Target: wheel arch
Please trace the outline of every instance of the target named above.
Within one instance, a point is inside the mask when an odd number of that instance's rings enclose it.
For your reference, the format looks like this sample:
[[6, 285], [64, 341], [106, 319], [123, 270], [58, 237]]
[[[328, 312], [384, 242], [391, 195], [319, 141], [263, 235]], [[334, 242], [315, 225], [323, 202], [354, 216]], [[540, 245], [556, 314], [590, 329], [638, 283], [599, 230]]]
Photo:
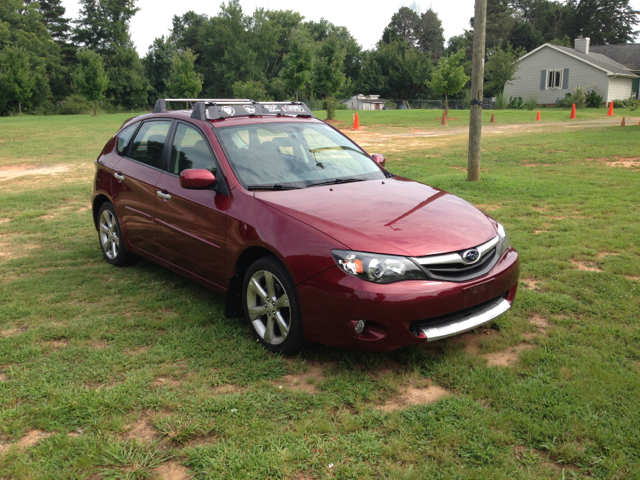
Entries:
[[97, 194], [93, 201], [93, 208], [92, 206], [94, 225], [97, 231], [98, 229], [98, 216], [100, 209], [104, 203], [111, 202], [111, 199], [107, 195], [103, 194]]
[[254, 245], [247, 248], [241, 252], [236, 261], [234, 270], [234, 274], [229, 281], [226, 299], [225, 312], [225, 316], [232, 318], [242, 317], [244, 313], [242, 302], [242, 284], [245, 274], [251, 265], [260, 258], [272, 256], [278, 259], [283, 265], [285, 270], [289, 271], [288, 267], [276, 253], [263, 246]]

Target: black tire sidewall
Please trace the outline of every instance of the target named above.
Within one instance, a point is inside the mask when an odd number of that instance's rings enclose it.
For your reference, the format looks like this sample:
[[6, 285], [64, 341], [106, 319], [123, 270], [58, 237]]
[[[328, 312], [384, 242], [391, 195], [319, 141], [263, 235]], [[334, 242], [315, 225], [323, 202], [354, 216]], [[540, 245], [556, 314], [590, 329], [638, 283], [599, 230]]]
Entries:
[[[130, 255], [126, 249], [121, 227], [118, 216], [112, 203], [106, 202], [101, 207], [98, 214], [98, 235], [100, 246], [104, 259], [109, 263], [116, 266], [121, 266], [126, 264], [130, 260]], [[115, 259], [110, 259], [106, 254], [102, 246], [100, 239], [99, 225], [102, 214], [105, 210], [109, 210], [115, 218], [118, 236], [120, 243], [117, 254]]]
[[[287, 353], [294, 353], [300, 350], [303, 345], [303, 336], [302, 321], [300, 307], [296, 289], [290, 276], [280, 261], [275, 257], [262, 257], [257, 260], [250, 266], [245, 275], [242, 286], [242, 295], [243, 309], [246, 321], [250, 328], [255, 338], [267, 349], [274, 352]], [[262, 339], [255, 329], [250, 319], [247, 304], [247, 289], [250, 279], [256, 272], [262, 270], [268, 271], [274, 274], [278, 279], [284, 288], [289, 299], [290, 317], [290, 329], [287, 338], [280, 344], [276, 345], [272, 345]]]

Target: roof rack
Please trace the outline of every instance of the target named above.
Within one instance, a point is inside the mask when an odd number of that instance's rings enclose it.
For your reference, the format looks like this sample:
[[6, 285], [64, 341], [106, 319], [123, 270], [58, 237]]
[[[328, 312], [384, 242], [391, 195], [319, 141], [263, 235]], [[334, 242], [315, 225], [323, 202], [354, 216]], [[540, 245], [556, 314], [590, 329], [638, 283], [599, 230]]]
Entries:
[[280, 115], [292, 116], [313, 117], [311, 110], [302, 102], [289, 101], [273, 102], [259, 102], [249, 99], [158, 99], [154, 108], [153, 113], [162, 113], [167, 111], [166, 102], [197, 102], [193, 108], [191, 118], [199, 120], [215, 120], [233, 117], [248, 116]]

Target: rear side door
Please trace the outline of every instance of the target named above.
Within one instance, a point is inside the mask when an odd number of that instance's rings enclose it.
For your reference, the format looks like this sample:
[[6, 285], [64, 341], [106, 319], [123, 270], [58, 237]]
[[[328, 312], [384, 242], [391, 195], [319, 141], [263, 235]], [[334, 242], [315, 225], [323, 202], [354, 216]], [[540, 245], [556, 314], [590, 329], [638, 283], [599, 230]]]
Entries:
[[[206, 136], [196, 126], [178, 121], [175, 128], [169, 156], [168, 171], [161, 174], [156, 186], [156, 214], [157, 236], [160, 257], [226, 289], [228, 279], [225, 276], [226, 215], [230, 199], [224, 192], [223, 176], [219, 173], [217, 164]], [[184, 169], [206, 169], [212, 171], [219, 183], [218, 188], [197, 190], [181, 188], [179, 176]]]
[[155, 186], [159, 179], [164, 165], [165, 147], [173, 121], [166, 119], [144, 121], [140, 126], [127, 150], [126, 156], [120, 160], [116, 166], [114, 176], [119, 183], [115, 197], [116, 208], [126, 240], [132, 245], [153, 254], [157, 254], [156, 229], [154, 220], [156, 192]]

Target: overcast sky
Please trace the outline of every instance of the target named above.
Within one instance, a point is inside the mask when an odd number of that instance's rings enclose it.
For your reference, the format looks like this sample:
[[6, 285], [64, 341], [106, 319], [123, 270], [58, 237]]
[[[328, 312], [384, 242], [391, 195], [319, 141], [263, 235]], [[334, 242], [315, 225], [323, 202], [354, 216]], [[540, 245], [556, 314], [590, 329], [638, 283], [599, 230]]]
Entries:
[[[403, 5], [410, 5], [414, 1], [381, 1], [375, 2], [360, 0], [272, 0], [268, 1], [254, 0], [240, 0], [244, 12], [250, 14], [258, 7], [274, 10], [292, 10], [300, 13], [308, 20], [318, 21], [323, 17], [338, 26], [345, 26], [364, 49], [372, 49], [380, 39], [385, 26], [389, 23], [392, 15]], [[140, 55], [143, 56], [155, 38], [167, 34], [171, 27], [171, 20], [174, 15], [181, 15], [190, 10], [212, 16], [217, 15], [222, 0], [138, 0], [139, 11], [131, 22], [132, 38]], [[464, 29], [469, 28], [469, 21], [474, 13], [475, 0], [423, 0], [414, 2], [425, 12], [430, 6], [438, 13], [442, 22], [446, 39], [462, 33]], [[63, 0], [62, 4], [67, 10], [66, 17], [77, 18], [79, 9], [79, 0]], [[640, 11], [640, 0], [631, 0], [630, 5]]]

